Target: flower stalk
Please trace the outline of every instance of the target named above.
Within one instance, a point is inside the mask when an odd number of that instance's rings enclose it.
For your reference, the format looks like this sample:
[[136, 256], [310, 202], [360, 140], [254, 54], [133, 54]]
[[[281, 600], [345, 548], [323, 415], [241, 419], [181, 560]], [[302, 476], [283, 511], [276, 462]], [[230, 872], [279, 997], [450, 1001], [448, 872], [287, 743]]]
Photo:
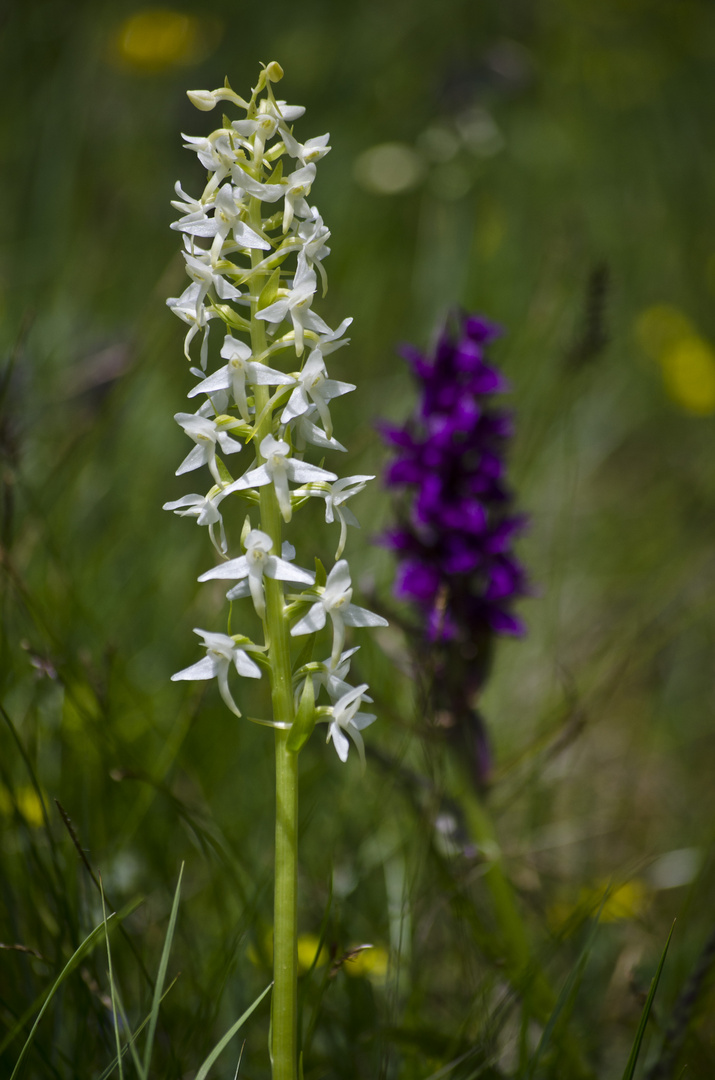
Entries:
[[[522, 635], [526, 629], [512, 607], [529, 590], [525, 570], [511, 548], [527, 519], [513, 511], [513, 496], [506, 482], [504, 452], [512, 433], [511, 415], [493, 402], [509, 385], [488, 359], [488, 349], [500, 329], [478, 315], [457, 315], [443, 328], [429, 357], [408, 346], [403, 350], [420, 390], [415, 414], [402, 426], [383, 424], [383, 436], [394, 452], [385, 477], [387, 485], [404, 493], [399, 523], [382, 540], [395, 553], [398, 564], [395, 594], [413, 604], [419, 615], [412, 633], [418, 671], [426, 675], [425, 709], [434, 730], [440, 729], [450, 753], [452, 792], [462, 809], [470, 838], [484, 861], [483, 883], [490, 896], [500, 950], [508, 976], [524, 1002], [525, 1015], [547, 1024], [557, 1000], [536, 958], [503, 857], [486, 799], [490, 770], [490, 751], [478, 701], [489, 673], [496, 640], [501, 635]], [[584, 1077], [591, 1075], [568, 1031], [555, 1035], [569, 1076]]]
[[[347, 318], [333, 331], [312, 308], [319, 279], [325, 294], [329, 231], [309, 199], [318, 161], [329, 151], [328, 134], [299, 143], [292, 126], [305, 110], [276, 99], [272, 87], [284, 74], [275, 61], [264, 68], [248, 102], [228, 87], [189, 92], [190, 101], [203, 112], [222, 102], [237, 106], [246, 116], [232, 121], [224, 115], [221, 127], [207, 137], [184, 137], [210, 175], [200, 199], [191, 198], [178, 183], [173, 205], [182, 215], [171, 227], [182, 233], [189, 287], [167, 304], [188, 327], [183, 348], [197, 382], [187, 396], [203, 400], [195, 413], [177, 413], [175, 419], [195, 445], [176, 471], [179, 476], [206, 466], [212, 483], [207, 495], [192, 494], [165, 504], [165, 508], [207, 525], [219, 562], [198, 579], [233, 581], [228, 600], [251, 599], [263, 638], [198, 630], [206, 649], [205, 657], [171, 677], [175, 680], [217, 679], [220, 695], [233, 714], [242, 716], [231, 685], [235, 675], [270, 679], [272, 719], [250, 719], [274, 729], [276, 762], [274, 932], [274, 973], [271, 1056], [274, 1080], [297, 1080], [297, 961], [298, 753], [318, 723], [328, 723], [327, 741], [332, 741], [341, 760], [347, 760], [350, 737], [364, 761], [361, 731], [376, 718], [360, 711], [368, 686], [353, 687], [346, 681], [353, 649], [344, 652], [345, 626], [376, 627], [386, 620], [351, 603], [352, 585], [347, 562], [341, 558], [348, 526], [359, 522], [343, 503], [374, 477], [344, 477], [306, 459], [307, 454], [346, 449], [334, 438], [330, 402], [355, 386], [328, 378], [324, 357], [346, 344]], [[326, 522], [340, 525], [336, 564], [328, 574], [315, 557], [315, 572], [295, 563], [296, 549], [282, 534], [296, 511], [314, 504], [324, 498]], [[245, 500], [249, 510], [240, 540], [243, 553], [236, 555], [221, 512], [228, 496]], [[324, 662], [312, 662], [312, 650], [329, 614], [333, 633], [332, 652]], [[224, 328], [217, 369], [207, 374], [213, 350], [209, 335], [213, 324]], [[244, 469], [235, 480], [223, 457], [240, 453]], [[194, 367], [191, 352], [195, 338], [200, 337], [199, 367]], [[300, 663], [293, 653], [307, 636]]]

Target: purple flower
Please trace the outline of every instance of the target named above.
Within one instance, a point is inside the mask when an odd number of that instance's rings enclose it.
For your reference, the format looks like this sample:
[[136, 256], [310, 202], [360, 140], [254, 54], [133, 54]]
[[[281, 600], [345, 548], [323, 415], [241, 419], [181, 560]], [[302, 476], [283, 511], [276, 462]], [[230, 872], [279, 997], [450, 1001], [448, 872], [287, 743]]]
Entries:
[[512, 542], [525, 523], [525, 517], [512, 513], [512, 496], [505, 482], [504, 448], [512, 433], [511, 415], [493, 405], [493, 397], [509, 388], [502, 374], [487, 361], [486, 350], [501, 330], [478, 315], [463, 315], [451, 321], [440, 334], [431, 357], [408, 345], [401, 350], [419, 386], [420, 396], [414, 416], [403, 426], [382, 424], [382, 435], [395, 454], [384, 475], [387, 486], [405, 492], [405, 510], [400, 527], [388, 533], [382, 541], [395, 552], [399, 566], [395, 587], [396, 596], [414, 602], [422, 613], [424, 635], [430, 642], [486, 642], [498, 634], [523, 635], [524, 626], [511, 610], [515, 601], [527, 592], [526, 572], [510, 550]]

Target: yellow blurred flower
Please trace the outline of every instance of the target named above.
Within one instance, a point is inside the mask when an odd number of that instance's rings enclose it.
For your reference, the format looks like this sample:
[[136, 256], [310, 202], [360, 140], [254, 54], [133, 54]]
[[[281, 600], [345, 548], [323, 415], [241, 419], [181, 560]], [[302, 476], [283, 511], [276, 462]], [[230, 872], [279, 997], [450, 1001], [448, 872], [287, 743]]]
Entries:
[[318, 952], [316, 966], [322, 966], [326, 964], [329, 958], [327, 950], [323, 944], [318, 954], [319, 943], [319, 939], [316, 935], [310, 934], [299, 935], [297, 943], [298, 967], [300, 973], [305, 973], [310, 969]]
[[696, 335], [680, 340], [662, 356], [661, 362], [665, 387], [671, 398], [684, 409], [696, 415], [709, 415], [715, 412], [715, 351], [708, 342]]
[[[312, 966], [315, 959], [319, 944], [319, 938], [313, 934], [303, 934], [298, 936], [297, 945], [298, 967], [300, 974], [305, 974]], [[263, 945], [266, 957], [272, 962], [273, 956], [273, 930], [268, 930], [263, 939]], [[247, 950], [247, 955], [250, 962], [257, 966], [261, 963], [258, 952], [254, 945], [250, 944]], [[328, 950], [323, 945], [317, 957], [316, 966], [323, 966], [328, 962], [329, 958]]]
[[215, 20], [200, 20], [194, 16], [167, 8], [148, 8], [139, 11], [125, 19], [119, 26], [114, 41], [114, 57], [123, 65], [146, 71], [158, 71], [174, 66], [184, 66], [198, 63], [212, 52], [220, 36], [220, 24]]
[[689, 318], [675, 306], [667, 304], [658, 304], [645, 309], [636, 319], [635, 328], [636, 337], [641, 347], [652, 360], [660, 361], [665, 351], [681, 340], [695, 334], [695, 328]]
[[348, 951], [345, 958], [344, 969], [347, 974], [354, 977], [366, 977], [378, 982], [383, 981], [387, 975], [389, 958], [388, 951], [381, 945], [368, 945], [366, 946], [358, 946]]
[[29, 785], [18, 787], [14, 792], [14, 799], [9, 790], [4, 786], [0, 787], [0, 814], [7, 816], [12, 816], [16, 804], [19, 812], [30, 827], [39, 828], [44, 824], [44, 818], [41, 800], [33, 786]]
[[609, 882], [603, 880], [590, 887], [583, 887], [580, 891], [578, 901], [574, 904], [558, 903], [553, 905], [549, 912], [549, 920], [556, 929], [562, 927], [575, 917], [578, 924], [583, 918], [594, 917], [600, 912], [599, 921], [605, 923], [634, 920], [642, 917], [645, 913], [651, 898], [651, 891], [646, 882], [639, 878], [634, 879], [612, 887]]
[[647, 308], [636, 320], [635, 328], [636, 338], [647, 355], [660, 364], [666, 391], [675, 403], [692, 414], [702, 416], [715, 413], [715, 351], [708, 341], [701, 337], [688, 317], [675, 306], [663, 304]]
[[[606, 898], [601, 910], [600, 921], [607, 922], [627, 921], [639, 918], [644, 914], [650, 899], [649, 889], [643, 880], [635, 878], [611, 889]], [[607, 888], [607, 883], [601, 881], [593, 890], [583, 890], [581, 900], [585, 903], [600, 906], [601, 900]]]

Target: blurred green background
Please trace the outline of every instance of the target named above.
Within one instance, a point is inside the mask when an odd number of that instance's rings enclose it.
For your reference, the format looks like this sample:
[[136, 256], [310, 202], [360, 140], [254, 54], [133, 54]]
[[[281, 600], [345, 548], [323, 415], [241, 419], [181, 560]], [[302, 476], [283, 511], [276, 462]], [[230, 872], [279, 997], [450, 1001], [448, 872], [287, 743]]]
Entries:
[[[359, 385], [335, 410], [337, 435], [350, 449], [347, 473], [379, 472], [385, 459], [373, 421], [407, 417], [414, 393], [395, 346], [404, 339], [426, 347], [451, 306], [484, 312], [506, 328], [494, 354], [509, 376], [517, 422], [512, 481], [532, 525], [520, 548], [535, 587], [523, 606], [529, 637], [502, 647], [483, 703], [496, 757], [491, 800], [508, 865], [557, 986], [579, 951], [572, 915], [614, 885], [574, 1019], [599, 1076], [620, 1076], [643, 998], [673, 916], [680, 916], [656, 1008], [651, 1059], [686, 980], [700, 962], [712, 927], [715, 738], [713, 734], [715, 436], [715, 170], [715, 10], [709, 0], [436, 0], [177, 5], [163, 8], [83, 0], [9, 0], [0, 18], [2, 249], [0, 260], [1, 649], [0, 654], [0, 942], [1, 1069], [8, 1076], [41, 993], [101, 915], [101, 901], [54, 802], [59, 799], [114, 908], [145, 896], [114, 948], [126, 1005], [141, 1020], [149, 997], [141, 963], [155, 970], [180, 863], [188, 865], [171, 970], [182, 974], [165, 1003], [156, 1076], [187, 1076], [267, 981], [271, 902], [272, 750], [270, 735], [228, 715], [212, 686], [169, 683], [170, 674], [198, 658], [192, 626], [222, 629], [221, 593], [195, 585], [212, 558], [205, 532], [160, 510], [191, 488], [173, 474], [187, 447], [173, 419], [191, 383], [182, 354], [183, 328], [164, 306], [185, 284], [170, 202], [175, 180], [197, 195], [204, 179], [179, 134], [205, 135], [220, 121], [193, 110], [184, 91], [230, 83], [243, 95], [256, 80], [260, 61], [278, 60], [286, 71], [280, 95], [308, 109], [297, 130], [302, 139], [330, 131], [333, 151], [320, 166], [311, 197], [332, 230], [329, 295], [319, 310], [331, 326], [353, 314], [352, 345], [334, 356], [330, 373]], [[308, 1077], [515, 1076], [514, 1041], [497, 968], [483, 960], [467, 909], [485, 919], [478, 858], [438, 848], [433, 823], [450, 779], [443, 746], [415, 708], [405, 642], [397, 628], [362, 644], [358, 667], [374, 688], [381, 720], [367, 735], [380, 754], [363, 776], [315, 738], [303, 754], [302, 927], [316, 936], [335, 879], [327, 940], [337, 966], [324, 984], [320, 964], [305, 989], [307, 1013], [321, 1001]], [[99, 1076], [114, 1052], [102, 951], [87, 960], [42, 1021], [27, 1076]], [[347, 554], [363, 593], [389, 606], [392, 562], [369, 541], [390, 518], [390, 500], [377, 482], [355, 502], [363, 531], [349, 535]], [[715, 1068], [715, 1032], [706, 979], [679, 1060], [703, 1078]], [[242, 1076], [266, 1077], [267, 1007], [253, 1019]], [[371, 941], [373, 961], [338, 963], [347, 949]], [[315, 533], [298, 522], [296, 547], [314, 552]], [[425, 777], [431, 797], [415, 806], [413, 776]], [[464, 1053], [472, 1071], [438, 1072]], [[333, 533], [318, 542], [329, 562]]]

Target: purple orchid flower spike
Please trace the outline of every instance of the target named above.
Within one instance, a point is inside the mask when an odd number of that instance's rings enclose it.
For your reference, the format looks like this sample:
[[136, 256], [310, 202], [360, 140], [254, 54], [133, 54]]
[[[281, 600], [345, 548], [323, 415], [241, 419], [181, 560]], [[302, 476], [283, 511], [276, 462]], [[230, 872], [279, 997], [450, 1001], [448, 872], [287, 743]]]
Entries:
[[463, 315], [451, 320], [440, 334], [432, 354], [425, 356], [410, 345], [401, 350], [419, 386], [419, 399], [413, 416], [402, 426], [382, 425], [382, 435], [394, 454], [385, 472], [386, 486], [405, 493], [401, 523], [381, 539], [394, 552], [398, 563], [395, 596], [412, 603], [420, 613], [419, 637], [433, 673], [433, 707], [450, 714], [457, 726], [466, 717], [472, 729], [471, 754], [479, 781], [483, 781], [489, 762], [483, 726], [473, 704], [486, 678], [496, 636], [524, 634], [524, 625], [513, 610], [515, 602], [528, 592], [526, 573], [510, 549], [526, 518], [513, 512], [511, 493], [505, 481], [505, 451], [512, 427], [510, 415], [494, 405], [494, 397], [509, 388], [504, 376], [487, 359], [488, 346], [502, 331], [479, 315]]

